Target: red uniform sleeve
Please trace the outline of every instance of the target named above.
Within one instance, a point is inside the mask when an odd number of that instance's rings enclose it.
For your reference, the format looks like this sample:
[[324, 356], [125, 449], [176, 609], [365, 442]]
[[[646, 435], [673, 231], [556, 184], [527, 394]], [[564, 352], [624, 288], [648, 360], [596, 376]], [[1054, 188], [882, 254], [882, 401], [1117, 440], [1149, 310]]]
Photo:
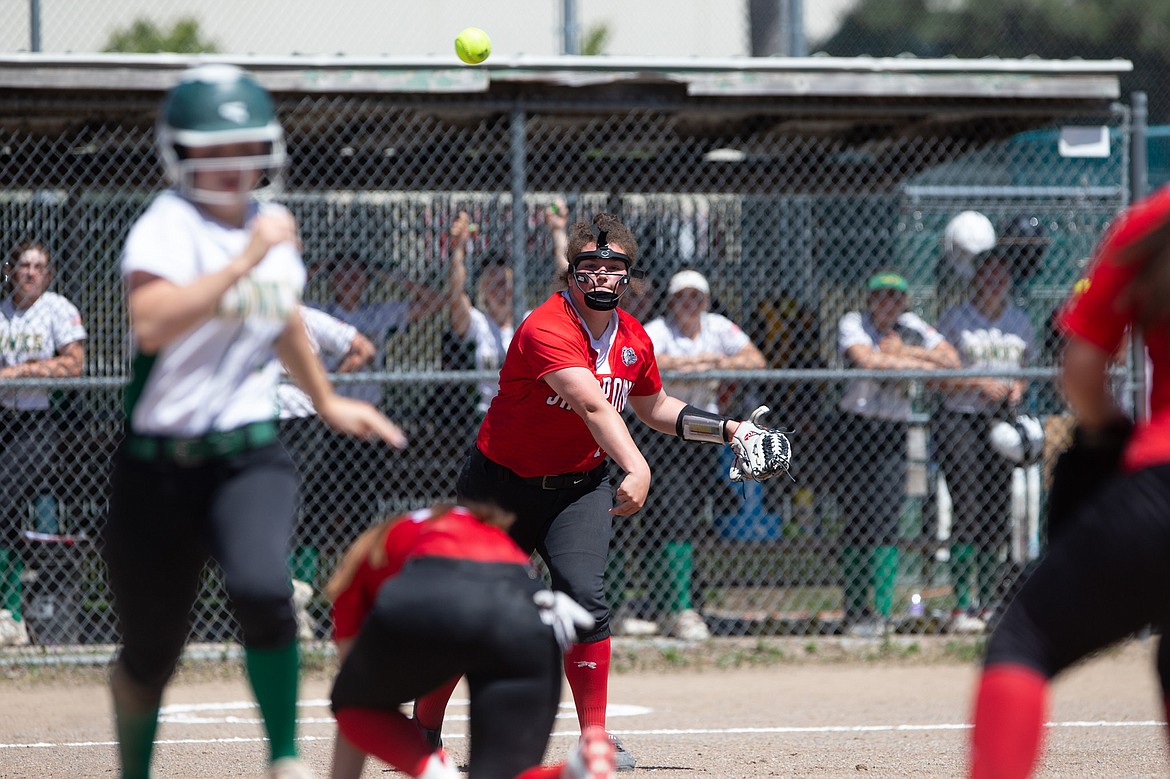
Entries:
[[1117, 218], [1100, 243], [1088, 276], [1080, 281], [1061, 313], [1060, 323], [1065, 332], [1087, 341], [1110, 353], [1118, 348], [1134, 315], [1132, 304], [1123, 300], [1123, 293], [1139, 270], [1139, 262], [1122, 263], [1117, 257], [1124, 249], [1170, 217], [1170, 188], [1164, 188]]
[[560, 323], [544, 318], [528, 327], [522, 327], [517, 334], [518, 339], [517, 350], [531, 369], [529, 375], [535, 380], [539, 380], [551, 372], [571, 367], [590, 368], [590, 360], [585, 338], [579, 330], [568, 330]]
[[1132, 276], [1133, 268], [1119, 266], [1114, 259], [1102, 255], [1094, 264], [1088, 277], [1078, 281], [1073, 294], [1067, 302], [1059, 320], [1062, 331], [1086, 341], [1109, 353], [1114, 352], [1120, 344], [1131, 319], [1131, 312], [1123, 311], [1119, 303], [1119, 296]]

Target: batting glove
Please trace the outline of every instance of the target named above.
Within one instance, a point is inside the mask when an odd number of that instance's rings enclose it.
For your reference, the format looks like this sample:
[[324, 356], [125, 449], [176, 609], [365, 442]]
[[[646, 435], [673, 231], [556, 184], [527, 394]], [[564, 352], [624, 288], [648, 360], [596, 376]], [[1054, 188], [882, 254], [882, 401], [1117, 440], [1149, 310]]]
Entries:
[[740, 424], [730, 444], [736, 460], [729, 470], [730, 481], [739, 482], [746, 480], [763, 481], [779, 474], [788, 472], [791, 456], [790, 444], [784, 433], [778, 430], [761, 427], [757, 423], [763, 415], [769, 411], [768, 406], [760, 406], [751, 414], [750, 418]]
[[533, 594], [533, 600], [539, 610], [541, 621], [552, 628], [558, 644], [563, 652], [568, 651], [578, 641], [578, 629], [591, 629], [595, 624], [594, 617], [565, 593], [544, 589]]

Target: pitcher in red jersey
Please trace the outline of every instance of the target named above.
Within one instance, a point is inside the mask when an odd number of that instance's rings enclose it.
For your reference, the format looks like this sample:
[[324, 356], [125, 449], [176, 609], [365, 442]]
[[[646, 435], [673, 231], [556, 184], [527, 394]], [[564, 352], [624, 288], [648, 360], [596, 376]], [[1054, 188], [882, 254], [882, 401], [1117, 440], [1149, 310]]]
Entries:
[[[582, 730], [605, 725], [610, 657], [610, 613], [602, 592], [613, 518], [631, 516], [645, 504], [652, 473], [620, 414], [628, 403], [640, 420], [656, 430], [695, 441], [729, 444], [742, 424], [745, 431], [759, 428], [698, 409], [664, 393], [651, 341], [639, 321], [617, 306], [629, 285], [639, 255], [633, 232], [613, 215], [601, 213], [590, 223], [573, 224], [567, 245], [566, 289], [555, 292], [518, 326], [501, 370], [499, 394], [493, 399], [460, 475], [457, 490], [459, 498], [498, 505], [517, 516], [510, 533], [525, 552], [538, 552], [550, 571], [553, 585], [590, 611], [597, 622], [563, 658]], [[619, 771], [634, 769], [634, 759], [614, 737]], [[611, 457], [622, 473], [611, 478], [606, 460]]]

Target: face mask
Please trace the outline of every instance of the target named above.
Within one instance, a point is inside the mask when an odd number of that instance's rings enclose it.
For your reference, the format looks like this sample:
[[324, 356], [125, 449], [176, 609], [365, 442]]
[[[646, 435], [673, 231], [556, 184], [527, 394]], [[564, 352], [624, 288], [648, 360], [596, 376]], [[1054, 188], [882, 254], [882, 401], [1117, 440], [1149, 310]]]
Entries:
[[[588, 308], [599, 311], [610, 311], [616, 308], [622, 296], [628, 288], [630, 281], [630, 260], [628, 256], [610, 248], [607, 242], [607, 231], [601, 230], [598, 235], [596, 249], [575, 255], [573, 263], [573, 277], [574, 281], [583, 294], [585, 303]], [[579, 263], [588, 259], [615, 260], [622, 262], [625, 267], [624, 273], [617, 283], [617, 292], [599, 288], [597, 282], [597, 274], [576, 270]], [[585, 286], [591, 284], [591, 289]]]

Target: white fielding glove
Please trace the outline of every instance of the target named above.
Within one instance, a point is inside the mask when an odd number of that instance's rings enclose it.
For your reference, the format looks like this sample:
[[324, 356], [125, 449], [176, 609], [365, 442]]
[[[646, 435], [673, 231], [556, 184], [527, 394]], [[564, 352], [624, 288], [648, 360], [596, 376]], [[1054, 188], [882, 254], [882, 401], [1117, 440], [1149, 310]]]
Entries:
[[784, 433], [778, 430], [760, 427], [757, 422], [770, 409], [766, 406], [760, 406], [751, 414], [750, 418], [739, 425], [730, 444], [732, 450], [736, 458], [729, 470], [730, 481], [737, 482], [745, 480], [763, 481], [784, 472], [788, 472], [791, 456], [790, 444]]
[[557, 642], [563, 653], [577, 642], [578, 628], [589, 630], [595, 625], [594, 617], [565, 593], [544, 589], [533, 594], [533, 600], [539, 610], [541, 621], [553, 628]]

